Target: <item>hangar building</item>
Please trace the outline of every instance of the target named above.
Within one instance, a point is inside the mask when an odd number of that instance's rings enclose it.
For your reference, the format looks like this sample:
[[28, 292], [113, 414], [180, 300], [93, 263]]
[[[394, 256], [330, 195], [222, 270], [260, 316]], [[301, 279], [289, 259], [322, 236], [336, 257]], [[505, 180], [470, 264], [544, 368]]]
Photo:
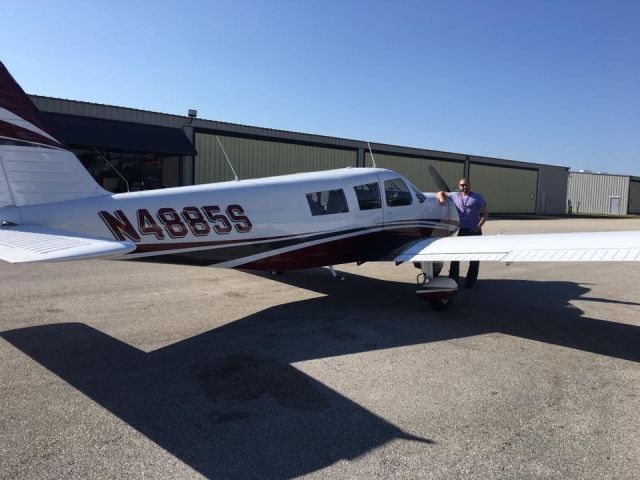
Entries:
[[[217, 136], [231, 160], [239, 177], [243, 179], [333, 168], [371, 166], [372, 161], [367, 142], [363, 141], [255, 127], [99, 104], [32, 95], [31, 99], [52, 124], [62, 142], [70, 147], [100, 184], [109, 191], [118, 192], [225, 181], [234, 179], [217, 140]], [[376, 165], [398, 171], [424, 191], [433, 191], [437, 189], [428, 172], [428, 166], [433, 165], [450, 185], [455, 186], [460, 177], [467, 176], [472, 180], [474, 190], [484, 195], [492, 213], [545, 214], [564, 214], [566, 210], [568, 168], [556, 166], [416, 148], [370, 143]]]
[[597, 172], [582, 171], [576, 172], [570, 171], [568, 180], [567, 205], [569, 213], [584, 214], [610, 214], [615, 215], [640, 214], [640, 178], [622, 175], [615, 175]]

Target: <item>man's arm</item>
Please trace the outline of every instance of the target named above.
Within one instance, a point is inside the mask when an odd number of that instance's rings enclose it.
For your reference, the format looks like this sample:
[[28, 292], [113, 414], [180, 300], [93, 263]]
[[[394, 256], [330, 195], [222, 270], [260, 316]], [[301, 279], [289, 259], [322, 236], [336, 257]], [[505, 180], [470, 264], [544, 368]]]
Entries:
[[478, 225], [479, 230], [485, 224], [488, 219], [489, 215], [487, 206], [485, 206], [481, 208], [480, 213], [480, 221]]

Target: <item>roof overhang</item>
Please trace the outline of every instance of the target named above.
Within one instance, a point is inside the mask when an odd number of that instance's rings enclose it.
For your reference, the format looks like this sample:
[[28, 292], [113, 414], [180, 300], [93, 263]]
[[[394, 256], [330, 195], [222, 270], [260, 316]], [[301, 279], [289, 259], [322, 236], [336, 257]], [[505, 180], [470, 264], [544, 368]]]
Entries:
[[73, 147], [85, 147], [124, 152], [149, 153], [167, 156], [193, 156], [198, 154], [182, 129], [134, 123], [80, 116], [52, 113], [43, 113], [53, 126], [59, 140], [66, 145]]

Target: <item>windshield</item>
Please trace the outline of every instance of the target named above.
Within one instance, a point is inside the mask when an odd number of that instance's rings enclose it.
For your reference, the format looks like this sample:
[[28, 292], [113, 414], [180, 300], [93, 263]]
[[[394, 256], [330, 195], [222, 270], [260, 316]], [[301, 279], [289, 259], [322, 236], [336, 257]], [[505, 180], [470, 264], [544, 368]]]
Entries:
[[426, 200], [426, 197], [423, 192], [419, 190], [416, 186], [407, 180], [408, 183], [410, 187], [414, 192], [419, 202], [422, 203]]

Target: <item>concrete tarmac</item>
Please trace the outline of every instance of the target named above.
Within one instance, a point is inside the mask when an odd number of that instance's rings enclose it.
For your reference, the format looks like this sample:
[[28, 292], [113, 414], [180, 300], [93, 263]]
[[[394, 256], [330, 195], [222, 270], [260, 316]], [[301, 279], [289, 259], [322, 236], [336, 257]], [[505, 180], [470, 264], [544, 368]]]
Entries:
[[[476, 288], [461, 291], [449, 311], [435, 312], [414, 296], [416, 268], [388, 263], [337, 266], [346, 278], [334, 281], [326, 269], [292, 272], [277, 276], [179, 265], [94, 260], [54, 264], [0, 266], [0, 478], [295, 478], [548, 478], [637, 479], [640, 466], [640, 263], [482, 264]], [[640, 229], [640, 219], [583, 219], [491, 220], [484, 234]]]

